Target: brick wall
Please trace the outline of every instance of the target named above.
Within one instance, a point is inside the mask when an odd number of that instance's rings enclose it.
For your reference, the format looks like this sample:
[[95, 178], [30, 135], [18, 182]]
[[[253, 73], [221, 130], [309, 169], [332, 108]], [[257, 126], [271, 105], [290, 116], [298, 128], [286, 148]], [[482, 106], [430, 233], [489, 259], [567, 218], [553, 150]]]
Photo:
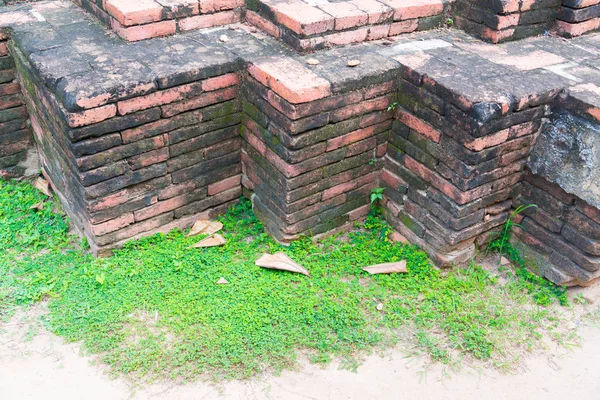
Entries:
[[455, 20], [458, 27], [483, 39], [496, 43], [539, 35], [552, 28], [562, 0], [486, 0], [482, 1], [476, 0], [457, 0], [455, 8], [456, 14]]
[[[253, 62], [244, 78], [244, 113], [241, 132], [245, 140], [242, 156], [245, 186], [254, 192], [253, 201], [256, 212], [272, 234], [280, 241], [287, 242], [304, 234], [310, 236], [351, 226], [353, 221], [363, 217], [369, 212], [369, 195], [371, 188], [376, 187], [388, 132], [391, 125], [391, 114], [386, 110], [393, 98], [395, 83], [389, 76], [385, 81], [369, 85], [357, 85], [331, 91], [329, 83], [308, 70], [298, 62], [288, 58], [267, 58]], [[276, 71], [292, 71], [298, 77], [295, 83], [300, 94], [289, 93], [277, 83], [283, 81]]]
[[520, 227], [515, 227], [515, 236], [526, 245], [545, 256], [535, 265], [544, 276], [557, 284], [570, 285], [586, 285], [600, 276], [600, 210], [576, 196], [567, 193], [557, 185], [528, 171], [520, 188], [514, 206], [535, 204], [538, 208], [528, 208], [519, 219]]
[[23, 172], [18, 164], [27, 158], [27, 152], [33, 143], [31, 131], [28, 122], [28, 115], [19, 83], [16, 76], [14, 61], [8, 49], [8, 35], [0, 32], [0, 174], [8, 176], [19, 175]]
[[104, 254], [128, 240], [154, 232], [189, 227], [199, 216], [211, 217], [225, 210], [239, 199], [241, 192], [240, 139], [239, 135], [240, 105], [237, 97], [239, 78], [234, 72], [183, 85], [165, 88], [146, 95], [75, 112], [67, 112], [39, 80], [19, 50], [15, 49], [17, 64], [31, 116], [34, 133], [41, 150], [43, 171], [55, 189], [76, 227], [84, 233], [96, 254]]
[[556, 91], [520, 99], [498, 98], [497, 102], [473, 104], [464, 97], [459, 96], [442, 82], [437, 82], [405, 65], [402, 70], [399, 88], [401, 94], [389, 138], [381, 179], [385, 187], [386, 217], [391, 224], [412, 242], [422, 247], [439, 266], [468, 261], [475, 253], [476, 245], [482, 245], [490, 238], [490, 233], [505, 222], [512, 204], [513, 193], [522, 177], [529, 153], [538, 133], [547, 105], [557, 95]]
[[562, 5], [558, 13], [556, 27], [559, 33], [567, 37], [579, 36], [585, 33], [600, 29], [600, 0], [562, 0]]

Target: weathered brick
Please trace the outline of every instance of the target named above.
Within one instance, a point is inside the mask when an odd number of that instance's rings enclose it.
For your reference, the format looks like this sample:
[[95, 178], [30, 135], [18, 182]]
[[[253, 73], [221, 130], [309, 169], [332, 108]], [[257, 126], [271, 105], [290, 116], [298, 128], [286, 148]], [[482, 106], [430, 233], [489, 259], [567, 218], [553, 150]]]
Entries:
[[222, 192], [236, 187], [240, 185], [241, 179], [241, 175], [237, 175], [225, 179], [221, 181], [212, 184], [208, 186], [208, 195], [212, 196]]
[[330, 94], [330, 83], [296, 61], [289, 58], [266, 57], [255, 61], [247, 68], [250, 75], [291, 103], [295, 104], [308, 102], [323, 98]]
[[565, 224], [561, 231], [561, 235], [567, 239], [571, 243], [583, 251], [594, 256], [600, 256], [600, 240], [595, 240], [590, 238], [583, 235], [574, 227], [569, 224]]
[[73, 141], [78, 141], [86, 138], [104, 135], [104, 134], [123, 130], [148, 123], [160, 119], [160, 108], [154, 108], [125, 116], [118, 116], [96, 124], [74, 129], [68, 131], [68, 137]]
[[120, 115], [124, 115], [150, 108], [167, 104], [183, 100], [190, 97], [198, 96], [203, 90], [203, 82], [193, 82], [191, 83], [162, 90], [143, 96], [125, 100], [118, 102], [118, 110]]
[[76, 162], [81, 171], [85, 171], [90, 169], [99, 167], [106, 164], [114, 162], [159, 148], [165, 146], [164, 138], [161, 136], [146, 139], [125, 145], [114, 147], [105, 151], [82, 157], [77, 159]]
[[[180, 30], [185, 31], [197, 29], [206, 28], [237, 23], [241, 21], [241, 12], [238, 10], [233, 10], [231, 11], [223, 11], [211, 14], [194, 16], [186, 18], [180, 20], [178, 24]], [[202, 8], [202, 1], [201, 6]]]
[[167, 161], [169, 158], [169, 148], [160, 148], [155, 150], [140, 154], [127, 159], [127, 162], [132, 170], [136, 170], [142, 168], [155, 164]]
[[162, 115], [165, 119], [187, 111], [209, 106], [214, 104], [223, 102], [234, 99], [237, 95], [237, 89], [234, 87], [229, 87], [221, 90], [217, 90], [199, 95], [199, 96], [177, 103], [166, 105], [162, 107]]
[[177, 23], [173, 20], [168, 20], [150, 23], [148, 24], [126, 27], [116, 20], [112, 20], [111, 23], [112, 29], [121, 37], [128, 41], [137, 41], [175, 34], [177, 30]]
[[91, 226], [91, 230], [94, 235], [99, 236], [105, 235], [105, 234], [116, 231], [125, 227], [133, 223], [134, 221], [133, 214], [129, 213], [121, 216], [112, 220], [99, 224]]

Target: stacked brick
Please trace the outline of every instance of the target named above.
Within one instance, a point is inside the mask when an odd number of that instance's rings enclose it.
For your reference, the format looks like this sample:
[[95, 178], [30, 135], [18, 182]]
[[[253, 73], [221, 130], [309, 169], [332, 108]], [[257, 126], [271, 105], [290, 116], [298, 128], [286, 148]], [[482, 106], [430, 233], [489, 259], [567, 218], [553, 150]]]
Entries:
[[93, 14], [105, 24], [113, 29], [119, 36], [129, 41], [137, 41], [156, 37], [172, 35], [179, 32], [224, 25], [240, 22], [242, 18], [244, 1], [239, 0], [126, 0], [72, 0], [77, 4]]
[[578, 36], [595, 30], [600, 29], [600, 0], [562, 0], [562, 5], [558, 13], [556, 27], [559, 33], [568, 37]]
[[66, 111], [41, 82], [18, 49], [13, 50], [30, 112], [34, 134], [43, 154], [42, 165], [45, 174], [55, 189], [76, 226], [84, 232], [96, 254], [104, 254], [128, 240], [150, 233], [188, 227], [199, 217], [211, 217], [232, 205], [241, 195], [240, 139], [239, 135], [240, 107], [237, 97], [239, 78], [234, 72], [177, 86], [162, 88], [145, 95], [103, 104], [103, 99], [86, 99], [90, 108], [77, 111]]
[[485, 40], [497, 43], [509, 40], [514, 40], [541, 34], [553, 27], [562, 0], [486, 0], [482, 1], [474, 0], [456, 0], [456, 15], [455, 20], [458, 27]]
[[253, 201], [255, 211], [275, 238], [285, 243], [304, 235], [314, 235], [351, 226], [354, 221], [366, 215], [370, 211], [369, 198], [370, 190], [377, 185], [381, 157], [385, 152], [385, 143], [391, 123], [391, 115], [387, 110], [395, 89], [395, 83], [389, 80], [359, 87], [352, 86], [337, 90], [327, 81], [306, 68], [299, 62], [289, 58], [267, 57], [253, 62], [244, 81], [244, 113], [241, 132], [244, 139], [244, 149], [242, 153], [244, 186], [254, 192]]
[[542, 262], [538, 264], [542, 274], [555, 283], [566, 285], [588, 285], [600, 276], [600, 210], [571, 194], [567, 193], [557, 185], [528, 171], [519, 189], [519, 194], [514, 206], [534, 204], [538, 207], [528, 209], [519, 217], [521, 227], [515, 227], [516, 237], [525, 244], [547, 257], [550, 262]]
[[422, 247], [439, 266], [468, 261], [474, 254], [476, 246], [485, 243], [495, 229], [505, 222], [512, 204], [513, 191], [521, 179], [528, 155], [537, 136], [546, 105], [556, 93], [527, 97], [517, 100], [499, 95], [497, 101], [476, 103], [423, 73], [403, 65], [400, 81], [398, 104], [389, 138], [381, 179], [385, 192], [386, 207], [385, 212], [388, 221], [408, 239]]
[[4, 33], [0, 32], [0, 174], [8, 176], [19, 175], [18, 164], [22, 161], [26, 159], [27, 151], [32, 144], [32, 135], [28, 123], [28, 114], [17, 78], [13, 60], [8, 48], [8, 38]]
[[448, 12], [454, 0], [376, 0], [322, 1], [317, 2], [289, 0], [260, 0], [248, 2], [247, 21], [275, 37], [280, 38], [293, 48], [299, 51], [313, 50], [384, 38], [401, 34], [430, 29], [443, 25], [446, 21]]

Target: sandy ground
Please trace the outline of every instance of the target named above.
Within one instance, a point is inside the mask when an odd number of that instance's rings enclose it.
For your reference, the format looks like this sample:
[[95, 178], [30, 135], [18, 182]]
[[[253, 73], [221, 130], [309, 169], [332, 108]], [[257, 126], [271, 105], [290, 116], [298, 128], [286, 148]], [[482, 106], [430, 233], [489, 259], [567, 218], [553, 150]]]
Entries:
[[223, 383], [217, 386], [201, 382], [185, 385], [159, 384], [136, 387], [124, 379], [111, 379], [102, 366], [94, 365], [89, 358], [81, 357], [79, 345], [64, 343], [62, 339], [44, 330], [39, 322], [32, 332], [31, 317], [21, 312], [6, 324], [0, 324], [0, 400], [25, 399], [112, 399], [336, 399], [417, 399], [421, 400], [464, 399], [560, 399], [575, 398], [583, 400], [600, 398], [600, 333], [599, 327], [585, 326], [581, 328], [582, 346], [574, 349], [549, 348], [545, 352], [526, 356], [522, 370], [514, 374], [508, 374], [489, 369], [479, 370], [465, 368], [457, 374], [448, 374], [439, 365], [427, 366], [421, 357], [406, 358], [400, 350], [392, 351], [384, 357], [374, 355], [366, 359], [356, 373], [341, 369], [334, 364], [324, 369], [316, 365], [304, 364], [296, 372], [285, 372], [280, 376], [266, 375], [251, 381]]

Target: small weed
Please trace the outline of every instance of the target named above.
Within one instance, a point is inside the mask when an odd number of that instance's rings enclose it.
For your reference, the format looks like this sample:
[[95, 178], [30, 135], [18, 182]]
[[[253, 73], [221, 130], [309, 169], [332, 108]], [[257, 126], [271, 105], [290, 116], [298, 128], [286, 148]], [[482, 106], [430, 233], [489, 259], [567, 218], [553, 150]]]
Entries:
[[584, 296], [582, 292], [578, 293], [573, 297], [573, 302], [576, 304], [583, 305], [587, 304], [587, 301]]
[[399, 103], [396, 101], [397, 102], [393, 102], [388, 106], [387, 111], [392, 111], [399, 106]]
[[370, 194], [371, 213], [376, 215], [380, 213], [380, 209], [379, 202], [383, 200], [383, 194], [385, 190], [385, 188], [377, 187], [379, 188], [372, 188]]

